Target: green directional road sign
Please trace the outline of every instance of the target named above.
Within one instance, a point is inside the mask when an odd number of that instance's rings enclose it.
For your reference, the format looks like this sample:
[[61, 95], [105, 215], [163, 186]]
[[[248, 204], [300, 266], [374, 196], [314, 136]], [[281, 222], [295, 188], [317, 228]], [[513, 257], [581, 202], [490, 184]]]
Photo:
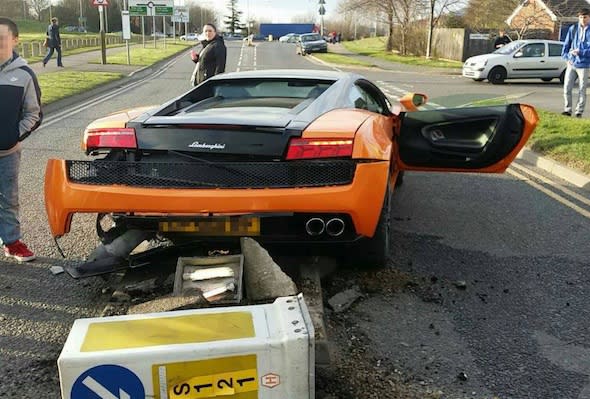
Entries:
[[173, 7], [163, 6], [156, 5], [154, 8], [155, 8], [155, 15], [158, 16], [172, 16], [173, 14]]
[[148, 10], [147, 6], [129, 6], [129, 15], [132, 16], [147, 16], [148, 14]]

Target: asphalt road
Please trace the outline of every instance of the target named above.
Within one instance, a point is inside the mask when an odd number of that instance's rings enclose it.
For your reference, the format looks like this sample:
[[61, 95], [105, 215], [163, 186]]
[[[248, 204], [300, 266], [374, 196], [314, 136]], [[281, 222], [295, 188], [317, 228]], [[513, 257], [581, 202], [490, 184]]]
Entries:
[[[329, 315], [333, 335], [337, 338], [335, 358], [343, 357], [362, 337], [367, 370], [336, 376], [323, 392], [337, 398], [396, 398], [394, 390], [364, 383], [363, 377], [370, 367], [396, 375], [420, 397], [439, 392], [439, 398], [590, 398], [590, 318], [586, 299], [590, 293], [590, 280], [585, 273], [590, 265], [589, 193], [530, 173], [540, 173], [524, 163], [521, 168], [500, 176], [493, 175], [408, 173], [404, 184], [393, 197], [394, 234], [390, 268], [378, 273], [347, 271], [325, 279], [328, 296], [353, 285], [359, 286], [363, 295], [346, 313]], [[35, 250], [40, 260], [22, 265], [6, 260], [0, 261], [0, 398], [60, 398], [56, 360], [74, 319], [98, 315], [107, 299], [106, 282], [99, 277], [77, 281], [64, 274], [52, 275], [49, 266], [64, 264], [48, 232], [43, 201], [43, 179], [45, 163], [50, 158], [83, 159], [79, 144], [84, 127], [93, 120], [119, 109], [160, 103], [189, 89], [188, 81], [194, 64], [184, 55], [156, 75], [116, 92], [104, 101], [97, 100], [49, 114], [43, 127], [25, 142], [21, 170], [21, 215], [25, 241]], [[359, 70], [393, 97], [409, 88], [430, 94], [432, 102], [447, 106], [453, 97], [447, 93], [469, 92], [473, 96], [494, 94], [526, 87], [519, 85], [497, 86], [476, 84], [453, 76], [403, 72]], [[273, 68], [328, 68], [296, 55], [293, 46], [267, 43], [241, 48], [241, 42], [229, 42], [228, 71]], [[71, 233], [59, 241], [69, 260], [82, 260], [96, 245], [93, 216], [75, 215]], [[559, 86], [538, 82], [524, 84], [543, 100]]]

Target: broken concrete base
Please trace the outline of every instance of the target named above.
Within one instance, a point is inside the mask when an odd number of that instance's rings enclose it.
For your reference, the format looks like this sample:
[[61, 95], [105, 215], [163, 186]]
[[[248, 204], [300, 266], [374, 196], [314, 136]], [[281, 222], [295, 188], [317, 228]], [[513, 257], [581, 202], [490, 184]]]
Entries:
[[327, 338], [327, 334], [324, 319], [324, 309], [322, 296], [321, 281], [320, 277], [321, 273], [320, 261], [316, 258], [314, 262], [307, 263], [300, 265], [300, 286], [312, 320], [315, 332], [315, 363], [320, 366], [325, 366], [329, 365], [331, 360], [329, 342]]
[[128, 314], [139, 314], [171, 311], [176, 310], [196, 309], [197, 308], [207, 307], [209, 303], [206, 299], [201, 296], [174, 296], [170, 295], [170, 296], [161, 297], [153, 300], [129, 307]]
[[254, 302], [273, 300], [279, 297], [292, 296], [297, 294], [298, 290], [295, 284], [288, 275], [287, 276], [274, 261], [267, 251], [257, 242], [253, 239], [246, 237], [242, 237], [240, 241], [242, 253], [244, 257], [244, 280], [247, 299]]

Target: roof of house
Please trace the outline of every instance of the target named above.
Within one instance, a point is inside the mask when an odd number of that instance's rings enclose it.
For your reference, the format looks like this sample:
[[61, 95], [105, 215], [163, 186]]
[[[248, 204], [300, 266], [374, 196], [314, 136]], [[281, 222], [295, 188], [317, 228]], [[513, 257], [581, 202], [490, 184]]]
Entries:
[[551, 9], [554, 14], [559, 17], [577, 17], [577, 13], [583, 8], [590, 8], [590, 3], [586, 0], [543, 0], [549, 9]]
[[[549, 14], [550, 18], [554, 21], [566, 19], [573, 20], [577, 19], [577, 13], [583, 8], [590, 8], [590, 0], [536, 0], [541, 6]], [[509, 17], [504, 21], [510, 26], [513, 18], [518, 15], [521, 9], [527, 4], [528, 0], [523, 0]]]

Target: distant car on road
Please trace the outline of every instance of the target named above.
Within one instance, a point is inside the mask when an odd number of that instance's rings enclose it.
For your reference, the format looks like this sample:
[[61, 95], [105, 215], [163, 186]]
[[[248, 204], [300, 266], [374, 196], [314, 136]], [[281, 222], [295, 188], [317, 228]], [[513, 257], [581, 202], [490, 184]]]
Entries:
[[265, 36], [261, 34], [255, 34], [252, 36], [252, 40], [255, 41], [266, 41], [268, 39], [267, 36]]
[[327, 42], [321, 37], [319, 33], [309, 33], [300, 35], [298, 40], [296, 43], [296, 50], [297, 54], [303, 55], [308, 54], [314, 52], [322, 52], [326, 53], [328, 48]]
[[188, 33], [188, 34], [180, 36], [180, 40], [192, 41], [196, 41], [200, 40], [199, 37], [200, 36], [196, 33]]
[[243, 40], [245, 36], [239, 33], [228, 33], [224, 35], [224, 39], [227, 40]]
[[462, 76], [478, 81], [486, 79], [493, 84], [501, 84], [506, 79], [535, 78], [548, 82], [555, 78], [559, 78], [560, 82], [563, 83], [566, 66], [566, 61], [561, 58], [561, 53], [564, 43], [559, 41], [545, 40], [515, 40], [489, 54], [480, 55], [468, 58], [463, 65]]
[[299, 34], [293, 33], [289, 33], [289, 34], [279, 37], [279, 42], [284, 43], [295, 43], [297, 40], [299, 36]]

